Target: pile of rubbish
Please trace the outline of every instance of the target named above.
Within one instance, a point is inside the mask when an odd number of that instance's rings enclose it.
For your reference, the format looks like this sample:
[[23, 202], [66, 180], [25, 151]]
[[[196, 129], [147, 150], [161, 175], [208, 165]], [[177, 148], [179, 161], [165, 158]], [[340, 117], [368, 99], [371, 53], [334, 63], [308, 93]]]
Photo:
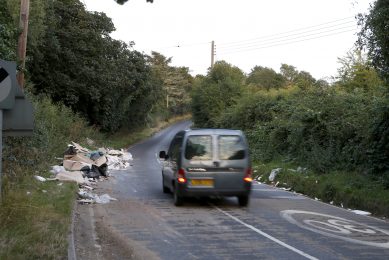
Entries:
[[110, 174], [111, 170], [125, 170], [130, 167], [130, 163], [133, 159], [131, 153], [121, 150], [116, 150], [104, 148], [99, 148], [98, 150], [92, 151], [72, 141], [65, 150], [61, 165], [52, 166], [52, 170], [50, 171], [53, 175], [53, 178], [46, 178], [39, 176], [35, 176], [35, 179], [42, 182], [53, 180], [75, 182], [79, 184], [80, 188], [78, 194], [80, 198], [79, 203], [109, 203], [110, 201], [115, 199], [106, 194], [100, 196], [91, 192], [94, 188], [91, 186], [96, 185], [97, 180], [102, 180], [107, 178]]

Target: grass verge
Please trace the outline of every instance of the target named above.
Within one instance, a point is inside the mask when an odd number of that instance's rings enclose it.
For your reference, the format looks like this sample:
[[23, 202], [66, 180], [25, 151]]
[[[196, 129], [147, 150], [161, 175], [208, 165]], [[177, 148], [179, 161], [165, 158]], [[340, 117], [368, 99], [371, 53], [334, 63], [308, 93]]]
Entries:
[[[362, 210], [367, 211], [378, 217], [389, 218], [389, 190], [383, 179], [354, 172], [347, 172], [333, 171], [322, 174], [318, 174], [309, 170], [304, 170], [296, 171], [297, 167], [288, 163], [274, 161], [267, 163], [259, 163], [257, 162], [253, 164], [254, 174], [256, 178], [262, 176], [260, 181], [269, 184], [274, 184], [278, 182], [279, 187], [291, 188], [294, 191], [308, 196], [312, 198], [317, 198], [324, 202], [346, 208]], [[276, 168], [282, 168], [281, 172], [277, 175], [273, 183], [269, 181], [269, 177], [271, 170]]]
[[71, 220], [72, 202], [75, 199], [77, 184], [65, 183], [59, 186], [57, 182], [40, 182], [25, 176], [18, 184], [17, 189], [8, 192], [6, 197], [4, 197], [1, 205], [0, 220], [0, 259], [65, 259], [68, 242], [67, 237]]
[[104, 142], [105, 146], [112, 147], [117, 149], [121, 148], [128, 147], [133, 144], [149, 137], [155, 133], [168, 126], [176, 122], [184, 120], [188, 120], [192, 117], [188, 113], [187, 115], [179, 116], [164, 121], [160, 121], [154, 126], [150, 127], [146, 127], [135, 129], [130, 132], [124, 129], [112, 135], [108, 136]]

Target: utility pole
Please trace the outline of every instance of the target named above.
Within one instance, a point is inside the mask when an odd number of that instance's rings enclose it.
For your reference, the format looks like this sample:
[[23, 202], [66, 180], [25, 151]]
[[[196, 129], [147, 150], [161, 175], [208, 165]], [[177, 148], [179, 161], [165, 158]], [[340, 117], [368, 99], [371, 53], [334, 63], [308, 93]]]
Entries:
[[211, 43], [211, 68], [213, 67], [214, 63], [215, 49], [215, 45], [213, 40]]
[[20, 13], [20, 29], [22, 29], [22, 31], [20, 35], [19, 34], [18, 45], [17, 53], [18, 55], [18, 59], [20, 62], [20, 68], [17, 77], [18, 82], [22, 90], [24, 89], [24, 85], [25, 81], [24, 77], [25, 65], [26, 54], [27, 38], [28, 32], [29, 12], [30, 0], [21, 0]]

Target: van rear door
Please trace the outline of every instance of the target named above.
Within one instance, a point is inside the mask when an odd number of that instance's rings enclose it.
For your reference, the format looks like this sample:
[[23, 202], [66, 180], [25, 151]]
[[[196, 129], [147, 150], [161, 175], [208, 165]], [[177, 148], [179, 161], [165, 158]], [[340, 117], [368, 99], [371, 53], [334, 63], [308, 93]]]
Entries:
[[231, 190], [239, 190], [245, 187], [244, 183], [245, 171], [248, 167], [248, 161], [247, 146], [242, 136], [236, 135], [220, 135], [214, 134], [212, 135], [191, 135], [187, 138], [184, 157], [185, 157], [185, 167], [189, 178], [188, 186], [194, 188], [203, 188], [207, 187], [222, 191]]

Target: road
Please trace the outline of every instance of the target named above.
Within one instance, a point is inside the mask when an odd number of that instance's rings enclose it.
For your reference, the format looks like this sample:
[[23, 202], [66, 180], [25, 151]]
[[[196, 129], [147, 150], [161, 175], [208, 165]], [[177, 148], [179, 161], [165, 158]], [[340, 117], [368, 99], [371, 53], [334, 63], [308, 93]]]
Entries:
[[78, 259], [389, 259], [389, 223], [375, 218], [358, 215], [344, 209], [336, 207], [299, 195], [262, 184], [253, 184], [250, 205], [246, 208], [239, 207], [236, 198], [213, 199], [190, 199], [181, 207], [174, 207], [171, 194], [162, 193], [161, 174], [161, 166], [157, 156], [159, 150], [166, 150], [169, 142], [176, 132], [189, 126], [189, 122], [180, 122], [162, 131], [151, 138], [130, 148], [134, 159], [130, 170], [114, 172], [110, 180], [99, 184], [98, 193], [107, 193], [119, 200], [103, 205], [79, 205], [77, 209], [78, 220], [75, 225], [76, 251]]

